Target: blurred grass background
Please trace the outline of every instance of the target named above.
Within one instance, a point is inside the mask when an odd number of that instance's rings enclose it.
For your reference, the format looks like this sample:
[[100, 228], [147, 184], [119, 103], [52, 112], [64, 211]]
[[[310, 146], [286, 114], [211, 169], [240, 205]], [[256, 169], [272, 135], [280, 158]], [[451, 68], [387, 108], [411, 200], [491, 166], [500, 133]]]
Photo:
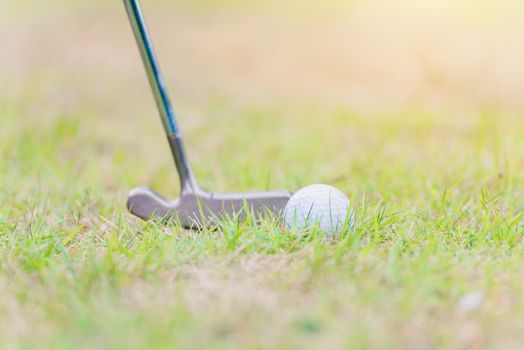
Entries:
[[[231, 229], [201, 235], [143, 224], [125, 212], [126, 191], [139, 184], [149, 185], [168, 196], [176, 197], [178, 182], [128, 22], [121, 1], [51, 1], [3, 0], [0, 4], [0, 205], [1, 271], [0, 333], [5, 347], [166, 347], [313, 347], [433, 348], [516, 347], [521, 345], [522, 248], [524, 93], [524, 4], [519, 1], [272, 1], [142, 1], [199, 181], [207, 189], [226, 191], [278, 188], [297, 189], [314, 181], [334, 184], [350, 196], [360, 217], [357, 235], [333, 245], [321, 241], [297, 242], [268, 228], [248, 229], [238, 239]], [[479, 290], [486, 300], [478, 313], [461, 312], [460, 297]]]
[[[524, 48], [520, 38], [524, 31], [519, 2], [480, 1], [473, 5], [466, 1], [421, 2], [331, 1], [325, 2], [151, 1], [144, 4], [164, 72], [173, 95], [193, 164], [206, 187], [229, 190], [260, 186], [259, 176], [266, 179], [262, 186], [294, 187], [313, 181], [329, 181], [354, 172], [352, 159], [359, 158], [364, 172], [379, 171], [387, 160], [377, 157], [402, 140], [396, 147], [405, 147], [404, 156], [417, 158], [407, 170], [431, 176], [431, 156], [439, 152], [444, 162], [452, 157], [468, 157], [467, 148], [457, 152], [455, 141], [497, 123], [502, 135], [521, 120], [524, 69], [520, 62]], [[137, 183], [148, 183], [175, 193], [176, 182], [144, 73], [120, 2], [44, 2], [2, 1], [1, 43], [2, 105], [5, 122], [13, 121], [13, 129], [32, 134], [49, 127], [59, 127], [71, 143], [60, 152], [71, 151], [70, 162], [97, 154], [99, 162], [83, 162], [74, 166], [81, 169], [93, 165], [92, 173], [100, 173], [101, 163], [119, 173], [117, 177], [101, 175], [106, 187], [121, 189]], [[132, 163], [115, 169], [112, 165], [132, 153]]]

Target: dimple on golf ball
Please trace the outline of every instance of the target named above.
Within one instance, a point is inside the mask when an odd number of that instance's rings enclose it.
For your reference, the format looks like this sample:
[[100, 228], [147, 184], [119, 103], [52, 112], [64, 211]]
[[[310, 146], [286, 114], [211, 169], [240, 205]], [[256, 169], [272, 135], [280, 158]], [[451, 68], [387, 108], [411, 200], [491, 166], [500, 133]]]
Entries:
[[284, 210], [284, 219], [286, 227], [293, 229], [304, 230], [315, 226], [329, 235], [336, 235], [346, 228], [352, 228], [354, 225], [354, 213], [350, 206], [348, 198], [340, 191], [332, 186], [321, 184], [317, 184], [307, 186], [298, 191], [291, 197]]

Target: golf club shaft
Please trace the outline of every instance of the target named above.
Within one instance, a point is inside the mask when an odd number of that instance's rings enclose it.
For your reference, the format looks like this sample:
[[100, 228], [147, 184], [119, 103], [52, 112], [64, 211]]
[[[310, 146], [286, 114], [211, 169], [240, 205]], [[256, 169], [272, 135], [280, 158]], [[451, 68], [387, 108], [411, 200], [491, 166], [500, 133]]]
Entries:
[[180, 133], [175, 117], [174, 112], [160, 69], [145, 22], [145, 20], [140, 6], [138, 0], [124, 0], [124, 2], [128, 15], [140, 52], [146, 71], [163, 124], [171, 149], [180, 180], [182, 192], [194, 192], [198, 189], [190, 168], [184, 149]]

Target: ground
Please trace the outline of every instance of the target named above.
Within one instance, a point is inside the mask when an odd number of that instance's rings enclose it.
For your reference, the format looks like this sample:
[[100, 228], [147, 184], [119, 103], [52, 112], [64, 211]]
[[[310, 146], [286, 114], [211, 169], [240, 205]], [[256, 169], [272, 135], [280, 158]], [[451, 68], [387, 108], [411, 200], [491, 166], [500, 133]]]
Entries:
[[121, 1], [34, 1], [2, 0], [0, 7], [0, 260], [0, 348], [229, 348], [248, 349], [271, 348], [339, 349], [520, 348], [524, 345], [524, 241], [524, 118], [523, 5], [516, 1], [438, 1], [311, 1], [144, 1], [147, 17], [178, 113], [192, 163], [202, 187], [213, 190], [298, 189], [313, 182], [335, 185], [348, 195], [358, 216], [355, 230], [337, 239], [325, 239], [321, 233], [303, 238], [287, 231], [275, 220], [260, 226], [224, 221], [216, 231], [190, 232], [175, 226], [142, 222], [126, 213], [126, 193], [136, 185], [147, 185], [169, 197], [177, 197], [177, 179]]

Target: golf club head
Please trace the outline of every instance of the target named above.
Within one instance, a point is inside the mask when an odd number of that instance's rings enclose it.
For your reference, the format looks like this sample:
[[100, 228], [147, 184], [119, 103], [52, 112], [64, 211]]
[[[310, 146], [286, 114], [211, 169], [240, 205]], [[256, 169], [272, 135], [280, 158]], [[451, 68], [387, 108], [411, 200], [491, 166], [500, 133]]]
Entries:
[[200, 229], [214, 225], [219, 220], [226, 217], [239, 217], [242, 221], [246, 216], [246, 210], [257, 219], [270, 216], [280, 217], [292, 193], [285, 191], [257, 192], [245, 193], [209, 193], [200, 191], [196, 193], [183, 193], [177, 200], [169, 201], [148, 188], [141, 187], [133, 190], [129, 195], [127, 205], [131, 213], [145, 220], [153, 219], [163, 221], [178, 219], [182, 226], [189, 229]]

